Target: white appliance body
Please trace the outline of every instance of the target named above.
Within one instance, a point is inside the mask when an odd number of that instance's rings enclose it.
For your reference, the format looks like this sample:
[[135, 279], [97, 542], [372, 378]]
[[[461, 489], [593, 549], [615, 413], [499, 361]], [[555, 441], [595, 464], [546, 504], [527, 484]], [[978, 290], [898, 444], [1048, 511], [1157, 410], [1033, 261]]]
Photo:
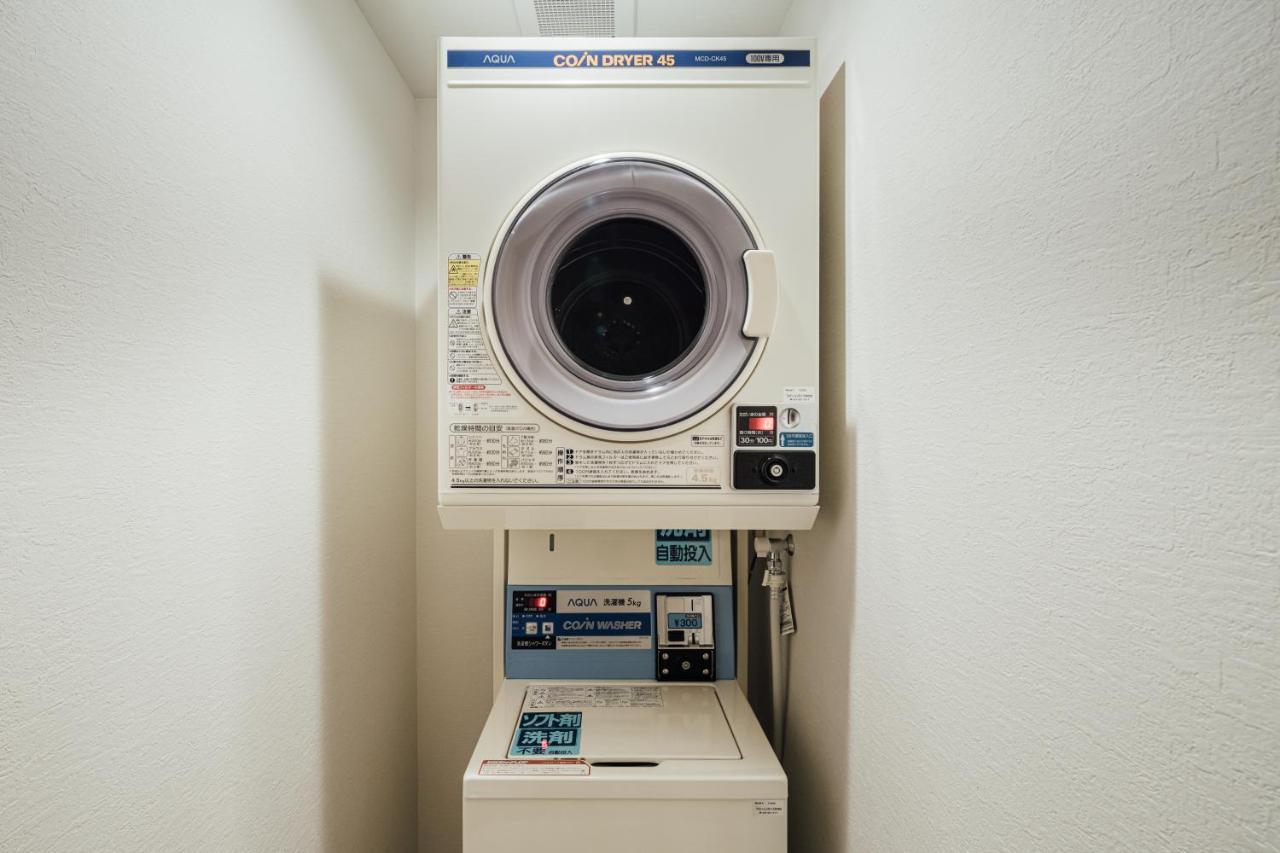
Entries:
[[[654, 850], [730, 850], [748, 853], [786, 853], [788, 781], [739, 685], [745, 674], [746, 597], [735, 593], [747, 580], [745, 561], [733, 559], [730, 534], [703, 530], [612, 531], [504, 531], [495, 540], [495, 589], [500, 592], [494, 617], [495, 702], [463, 777], [464, 853], [494, 853], [550, 844], [563, 853], [650, 853]], [[681, 678], [676, 662], [685, 650], [715, 671], [702, 676], [694, 666]]]
[[445, 526], [498, 529], [809, 528], [817, 512], [818, 396], [817, 105], [810, 39], [475, 39], [442, 39], [439, 103], [439, 511]]
[[[673, 685], [636, 682], [543, 682], [505, 681], [464, 775], [464, 853], [496, 853], [552, 843], [557, 853], [651, 853], [655, 850], [740, 851], [744, 853], [783, 853], [787, 845], [787, 780], [737, 683], [727, 680], [707, 685]], [[527, 728], [518, 724], [561, 711], [581, 717], [581, 752], [575, 757], [531, 759], [512, 753], [512, 745]], [[555, 690], [565, 690], [566, 696], [557, 703]]]

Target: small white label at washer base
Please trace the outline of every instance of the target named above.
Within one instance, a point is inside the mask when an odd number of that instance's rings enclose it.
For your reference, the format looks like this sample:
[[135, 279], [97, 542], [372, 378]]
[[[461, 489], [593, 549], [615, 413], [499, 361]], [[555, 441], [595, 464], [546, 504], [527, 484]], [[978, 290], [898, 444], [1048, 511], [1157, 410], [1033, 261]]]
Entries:
[[799, 404], [814, 403], [816, 400], [816, 389], [812, 386], [788, 386], [783, 388], [783, 402], [790, 404]]
[[776, 817], [784, 814], [784, 809], [783, 802], [779, 800], [754, 800], [753, 805], [756, 816]]
[[478, 775], [487, 776], [590, 776], [590, 765], [583, 759], [505, 759], [503, 760], [486, 760], [481, 763]]

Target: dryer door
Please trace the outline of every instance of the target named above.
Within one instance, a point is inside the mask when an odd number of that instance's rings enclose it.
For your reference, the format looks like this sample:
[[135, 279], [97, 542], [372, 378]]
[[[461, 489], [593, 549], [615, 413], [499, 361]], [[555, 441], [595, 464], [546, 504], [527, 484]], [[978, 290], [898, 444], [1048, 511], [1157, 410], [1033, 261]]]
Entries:
[[545, 406], [576, 423], [620, 434], [650, 431], [699, 420], [739, 380], [761, 341], [743, 334], [748, 308], [748, 285], [744, 254], [757, 248], [741, 215], [722, 193], [689, 171], [664, 162], [637, 158], [603, 159], [572, 170], [549, 183], [517, 213], [500, 244], [491, 274], [489, 300], [497, 347], [539, 407]]

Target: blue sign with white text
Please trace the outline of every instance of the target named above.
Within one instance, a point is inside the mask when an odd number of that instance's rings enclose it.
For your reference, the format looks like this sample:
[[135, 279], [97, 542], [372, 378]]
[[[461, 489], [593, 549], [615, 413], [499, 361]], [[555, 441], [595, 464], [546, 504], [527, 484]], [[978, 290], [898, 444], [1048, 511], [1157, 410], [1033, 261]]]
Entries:
[[581, 728], [582, 722], [582, 712], [564, 712], [552, 711], [550, 712], [526, 712], [521, 714], [520, 728], [554, 729], [559, 728]]
[[814, 433], [810, 432], [796, 432], [794, 433], [782, 433], [779, 438], [780, 446], [792, 448], [810, 448], [814, 446]]
[[710, 565], [712, 561], [712, 548], [711, 531], [707, 529], [660, 529], [655, 531], [655, 561], [657, 565]]
[[558, 755], [578, 755], [580, 751], [580, 730], [582, 726], [582, 712], [551, 711], [547, 712], [523, 712], [513, 738], [509, 754], [513, 756]]
[[580, 729], [548, 729], [518, 728], [509, 754], [513, 756], [555, 755], [578, 755], [580, 751]]
[[447, 66], [451, 68], [542, 68], [565, 69], [588, 68], [638, 68], [739, 67], [745, 68], [806, 67], [810, 66], [810, 50], [597, 50], [496, 50], [448, 50]]

